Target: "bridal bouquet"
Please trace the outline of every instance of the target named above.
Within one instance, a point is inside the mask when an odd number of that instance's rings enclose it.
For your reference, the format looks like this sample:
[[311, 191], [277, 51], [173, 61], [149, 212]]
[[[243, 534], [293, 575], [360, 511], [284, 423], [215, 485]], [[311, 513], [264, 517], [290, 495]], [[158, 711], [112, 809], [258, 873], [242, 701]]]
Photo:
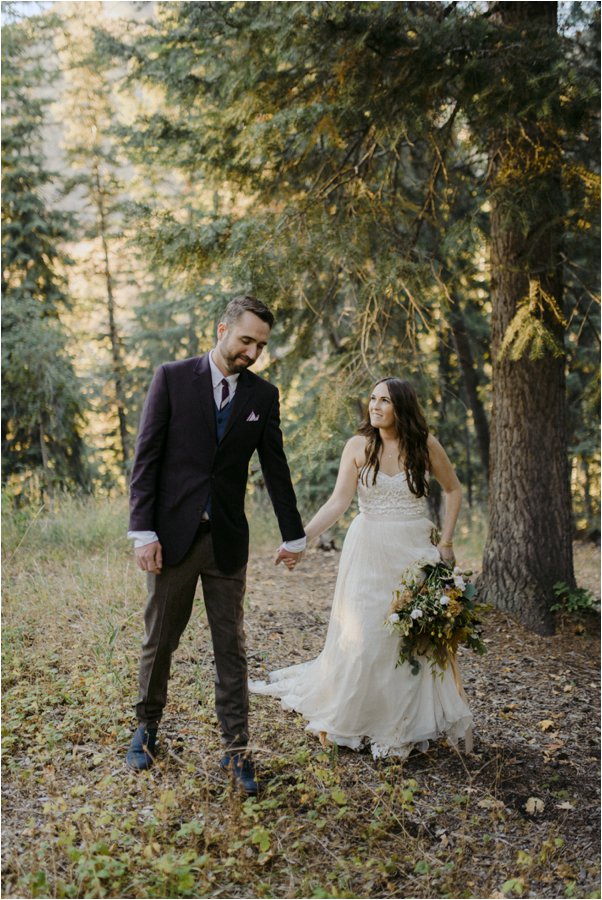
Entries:
[[472, 573], [456, 567], [452, 568], [441, 561], [436, 563], [425, 560], [419, 560], [403, 571], [399, 588], [394, 591], [392, 603], [385, 623], [388, 628], [401, 637], [398, 665], [406, 661], [410, 662], [413, 675], [418, 673], [421, 665], [416, 656], [425, 656], [431, 660], [431, 665], [445, 668], [460, 644], [465, 645], [482, 655], [486, 649], [480, 636], [478, 615], [486, 608], [476, 603], [476, 588], [469, 578]]

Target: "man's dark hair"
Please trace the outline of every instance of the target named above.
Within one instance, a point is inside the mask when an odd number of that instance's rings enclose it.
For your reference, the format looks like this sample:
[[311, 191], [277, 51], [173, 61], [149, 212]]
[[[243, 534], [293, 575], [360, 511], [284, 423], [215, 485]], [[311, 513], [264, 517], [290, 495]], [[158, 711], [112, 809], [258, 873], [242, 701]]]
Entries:
[[251, 312], [267, 324], [272, 328], [274, 321], [274, 316], [267, 306], [259, 300], [249, 295], [242, 295], [234, 298], [230, 301], [223, 313], [219, 321], [227, 325], [230, 325], [246, 312]]

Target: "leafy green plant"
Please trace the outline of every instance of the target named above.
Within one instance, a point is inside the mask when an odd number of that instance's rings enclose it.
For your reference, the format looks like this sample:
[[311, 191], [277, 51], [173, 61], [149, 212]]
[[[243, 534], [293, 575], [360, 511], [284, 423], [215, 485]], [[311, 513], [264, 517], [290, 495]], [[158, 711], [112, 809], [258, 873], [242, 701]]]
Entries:
[[565, 582], [558, 582], [553, 587], [554, 593], [557, 598], [557, 602], [550, 607], [551, 611], [573, 616], [580, 616], [599, 611], [599, 605], [591, 592], [583, 588], [577, 588], [571, 589]]

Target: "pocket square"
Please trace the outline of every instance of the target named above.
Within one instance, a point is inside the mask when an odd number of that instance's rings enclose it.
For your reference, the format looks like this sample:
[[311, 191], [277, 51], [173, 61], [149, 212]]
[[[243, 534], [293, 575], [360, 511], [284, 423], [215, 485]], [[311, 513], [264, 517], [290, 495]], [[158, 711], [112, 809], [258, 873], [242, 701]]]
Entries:
[[253, 411], [249, 414], [249, 415], [246, 420], [248, 422], [255, 422], [259, 421], [260, 417], [260, 416]]

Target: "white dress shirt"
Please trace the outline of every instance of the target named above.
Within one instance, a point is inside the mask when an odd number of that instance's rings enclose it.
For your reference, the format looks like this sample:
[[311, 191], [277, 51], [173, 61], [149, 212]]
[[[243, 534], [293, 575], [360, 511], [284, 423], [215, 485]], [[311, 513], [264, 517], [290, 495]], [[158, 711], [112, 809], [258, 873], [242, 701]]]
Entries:
[[[209, 355], [209, 362], [212, 380], [215, 404], [218, 410], [221, 404], [222, 390], [222, 379], [226, 378], [229, 388], [229, 395], [228, 402], [232, 401], [236, 390], [239, 372], [225, 377], [213, 361], [213, 350]], [[158, 535], [153, 531], [128, 531], [127, 537], [134, 540], [134, 546], [136, 549], [158, 540]], [[305, 550], [307, 541], [305, 537], [292, 541], [284, 542], [281, 546], [288, 551], [296, 553]]]
[[228, 376], [224, 376], [213, 360], [213, 350], [209, 355], [209, 363], [211, 372], [214, 395], [214, 398], [217, 409], [221, 407], [222, 385], [222, 381], [225, 377], [229, 387], [229, 394], [228, 403], [232, 400], [236, 391], [237, 383], [239, 377], [238, 373]]

